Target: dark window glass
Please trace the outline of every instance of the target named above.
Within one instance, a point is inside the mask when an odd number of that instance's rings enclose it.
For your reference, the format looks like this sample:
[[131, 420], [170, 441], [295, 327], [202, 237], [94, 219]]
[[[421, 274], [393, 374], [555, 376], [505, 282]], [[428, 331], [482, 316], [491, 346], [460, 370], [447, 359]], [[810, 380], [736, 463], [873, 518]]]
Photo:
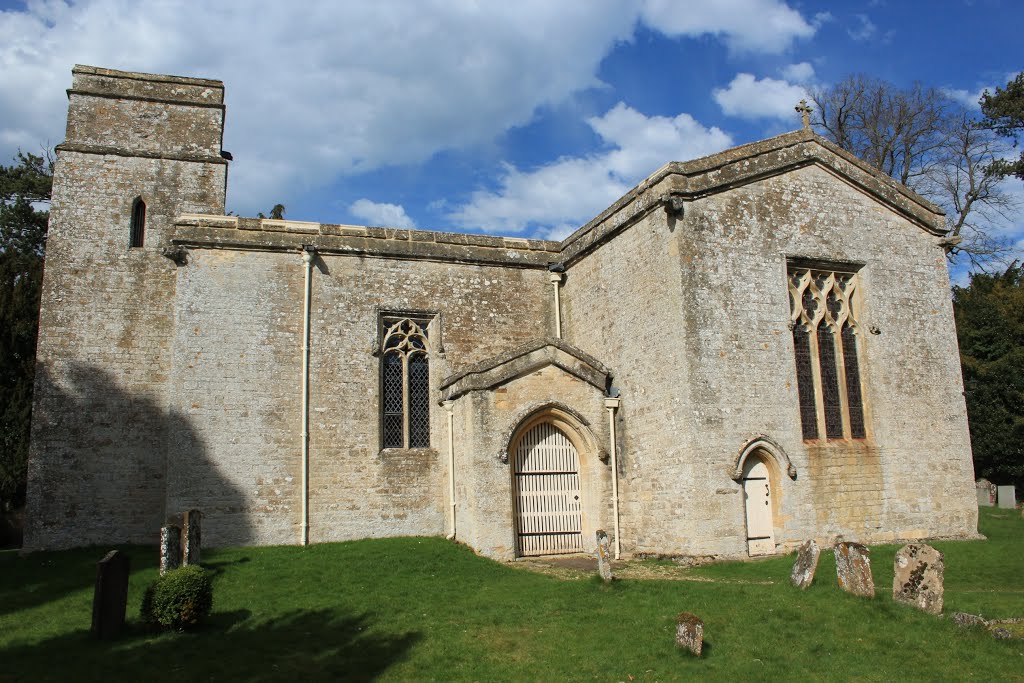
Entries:
[[402, 357], [397, 353], [387, 353], [383, 360], [383, 394], [382, 398], [383, 408], [383, 448], [400, 448], [404, 446], [403, 435], [404, 430], [403, 407], [403, 378]]
[[415, 448], [425, 448], [429, 446], [429, 365], [427, 356], [423, 353], [415, 353], [408, 358], [409, 384], [409, 446]]
[[847, 324], [843, 328], [841, 337], [843, 349], [848, 404], [850, 417], [851, 437], [856, 439], [865, 438], [865, 427], [856, 344], [856, 336], [851, 326]]
[[135, 248], [143, 246], [145, 232], [146, 210], [145, 202], [140, 198], [133, 203], [130, 230], [130, 247]]
[[825, 325], [821, 325], [817, 332], [819, 363], [825, 418], [826, 434], [828, 439], [839, 439], [843, 438], [841, 402], [839, 393], [834, 336], [830, 328]]
[[798, 325], [793, 330], [796, 363], [797, 385], [803, 439], [817, 439], [818, 435], [816, 410], [813, 379], [813, 373], [808, 333], [803, 327]]

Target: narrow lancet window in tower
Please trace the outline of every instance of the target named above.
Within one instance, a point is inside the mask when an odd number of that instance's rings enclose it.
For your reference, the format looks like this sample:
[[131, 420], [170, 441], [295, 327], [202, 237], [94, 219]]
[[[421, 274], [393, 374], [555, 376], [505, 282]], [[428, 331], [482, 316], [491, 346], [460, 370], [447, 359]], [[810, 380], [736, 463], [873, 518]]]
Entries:
[[135, 199], [132, 207], [130, 227], [130, 247], [135, 248], [142, 247], [144, 243], [146, 215], [146, 203], [140, 198]]

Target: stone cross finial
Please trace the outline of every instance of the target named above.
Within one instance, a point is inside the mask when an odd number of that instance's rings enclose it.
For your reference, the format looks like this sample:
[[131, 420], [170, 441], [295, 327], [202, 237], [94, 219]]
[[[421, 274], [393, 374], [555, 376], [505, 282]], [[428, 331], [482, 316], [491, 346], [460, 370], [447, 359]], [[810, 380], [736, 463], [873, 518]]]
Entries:
[[802, 99], [797, 107], [794, 110], [802, 114], [802, 125], [805, 130], [810, 130], [810, 115], [813, 110], [807, 103], [805, 99]]

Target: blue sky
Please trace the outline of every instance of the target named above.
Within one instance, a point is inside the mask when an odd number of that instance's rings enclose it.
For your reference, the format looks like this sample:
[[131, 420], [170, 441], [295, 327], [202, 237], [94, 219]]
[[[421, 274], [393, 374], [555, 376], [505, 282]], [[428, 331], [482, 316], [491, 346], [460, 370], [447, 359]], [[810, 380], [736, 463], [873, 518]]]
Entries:
[[[799, 127], [794, 108], [805, 87], [831, 84], [852, 73], [865, 73], [905, 86], [917, 81], [943, 88], [972, 107], [982, 89], [1002, 85], [1024, 67], [1019, 32], [1024, 23], [1024, 3], [994, 0], [917, 2], [877, 0], [836, 3], [765, 0], [506, 1], [434, 0], [302, 3], [247, 1], [114, 0], [13, 2], [0, 0], [0, 158], [10, 159], [19, 148], [31, 151], [62, 141], [71, 65], [78, 63], [128, 70], [224, 79], [228, 107], [225, 146], [235, 156], [229, 174], [228, 210], [249, 216], [282, 202], [290, 219], [547, 237], [564, 237], [665, 162], [692, 158]], [[1019, 214], [992, 229], [1024, 247], [1024, 225]], [[1019, 180], [1006, 189], [1024, 200]]]

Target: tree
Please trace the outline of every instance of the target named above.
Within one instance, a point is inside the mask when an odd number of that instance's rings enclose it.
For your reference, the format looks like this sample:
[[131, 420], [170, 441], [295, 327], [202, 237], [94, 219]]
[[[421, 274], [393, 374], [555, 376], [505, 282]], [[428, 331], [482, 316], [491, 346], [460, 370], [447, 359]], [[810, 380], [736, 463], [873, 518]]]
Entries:
[[[278, 220], [282, 220], [286, 209], [284, 205], [279, 203], [274, 205], [270, 211], [269, 219]], [[264, 219], [269, 217], [260, 212], [258, 214], [258, 218]]]
[[52, 161], [47, 158], [19, 152], [16, 165], [0, 167], [0, 512], [24, 502], [39, 306], [48, 212], [40, 207], [49, 203], [52, 186]]
[[968, 287], [953, 287], [954, 309], [957, 326], [976, 475], [998, 483], [1014, 483], [1019, 487], [1024, 486], [1024, 268], [1014, 263], [1001, 274], [973, 273]]
[[951, 259], [963, 255], [975, 265], [982, 265], [1005, 256], [1012, 246], [994, 235], [993, 225], [1009, 218], [1014, 207], [1013, 201], [999, 186], [1000, 176], [992, 170], [1009, 147], [1008, 142], [993, 131], [978, 126], [965, 109], [939, 90], [918, 84], [904, 90], [888, 82], [861, 75], [853, 75], [833, 86], [812, 91], [811, 96], [816, 105], [814, 125], [824, 136], [946, 210]]
[[[984, 118], [981, 124], [1002, 136], [1013, 140], [1016, 147], [1018, 135], [1024, 134], [1024, 71], [1009, 82], [1005, 88], [997, 88], [995, 93], [991, 94], [986, 90], [979, 101]], [[1002, 177], [1013, 175], [1024, 180], [1024, 152], [1023, 150], [1016, 161], [1001, 159], [993, 164], [993, 172]]]

